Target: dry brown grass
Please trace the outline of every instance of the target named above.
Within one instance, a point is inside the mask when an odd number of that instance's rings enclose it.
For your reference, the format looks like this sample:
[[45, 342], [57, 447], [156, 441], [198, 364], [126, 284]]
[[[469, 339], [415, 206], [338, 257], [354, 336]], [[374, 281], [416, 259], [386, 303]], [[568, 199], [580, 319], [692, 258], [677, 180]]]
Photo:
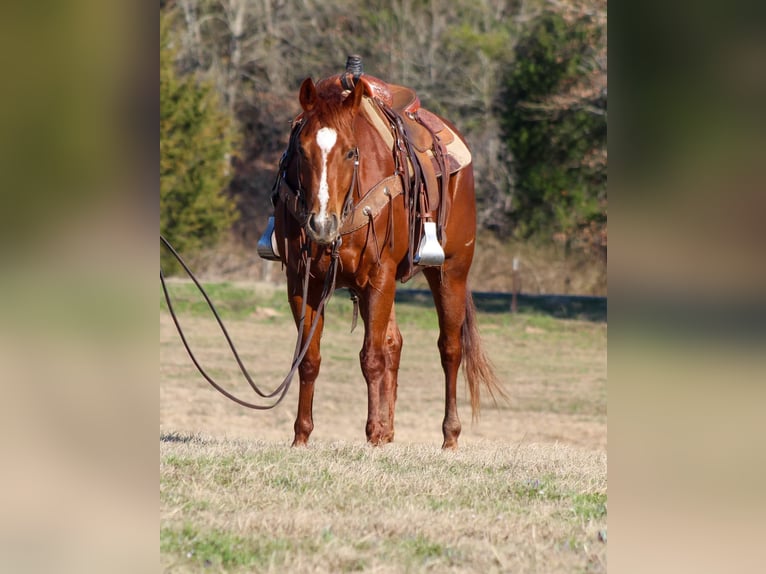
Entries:
[[[484, 404], [480, 423], [471, 426], [467, 396], [459, 394], [464, 426], [458, 453], [440, 452], [443, 396], [433, 308], [404, 305], [396, 307], [404, 339], [394, 444], [379, 449], [365, 446], [366, 389], [357, 360], [363, 329], [349, 334], [350, 305], [337, 297], [328, 309], [326, 330], [322, 342], [323, 366], [317, 383], [314, 413], [316, 426], [308, 449], [289, 449], [297, 399], [297, 382], [280, 408], [264, 413], [254, 413], [222, 398], [196, 374], [164, 310], [160, 319], [161, 538], [163, 567], [168, 571], [268, 571], [312, 572], [363, 571], [560, 572], [605, 570], [606, 494], [606, 325], [554, 319], [542, 315], [478, 315], [486, 349], [512, 399], [511, 405]], [[283, 292], [267, 285], [249, 284], [251, 312], [233, 313], [226, 323], [255, 378], [273, 388], [289, 367], [294, 335]], [[252, 399], [210, 318], [186, 311], [181, 318], [204, 365], [241, 396]]]
[[514, 257], [518, 258], [522, 292], [529, 294], [557, 294], [607, 296], [607, 270], [606, 261], [580, 251], [573, 250], [566, 256], [564, 246], [554, 242], [544, 245], [536, 245], [530, 242], [502, 241], [485, 231], [477, 237], [478, 248], [471, 269], [470, 281], [474, 289], [482, 291], [510, 292], [513, 288], [511, 269]]

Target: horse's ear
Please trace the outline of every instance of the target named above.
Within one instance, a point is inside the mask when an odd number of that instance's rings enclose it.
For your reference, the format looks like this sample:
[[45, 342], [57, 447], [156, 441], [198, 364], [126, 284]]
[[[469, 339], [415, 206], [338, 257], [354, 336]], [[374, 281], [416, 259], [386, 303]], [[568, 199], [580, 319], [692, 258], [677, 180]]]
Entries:
[[317, 97], [316, 87], [311, 77], [308, 77], [302, 82], [299, 93], [299, 101], [304, 111], [310, 111], [315, 105]]
[[360, 106], [362, 98], [364, 94], [365, 88], [364, 84], [360, 81], [357, 81], [354, 89], [352, 93], [348, 95], [344, 103], [351, 108], [353, 114], [356, 114]]

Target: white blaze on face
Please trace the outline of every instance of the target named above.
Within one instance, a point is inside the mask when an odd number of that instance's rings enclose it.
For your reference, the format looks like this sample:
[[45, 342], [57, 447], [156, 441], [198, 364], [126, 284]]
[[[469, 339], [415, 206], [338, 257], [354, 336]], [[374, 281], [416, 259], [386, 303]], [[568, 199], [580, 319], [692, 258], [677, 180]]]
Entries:
[[320, 221], [324, 220], [326, 216], [327, 205], [329, 200], [329, 187], [327, 181], [327, 158], [337, 139], [337, 133], [333, 128], [323, 127], [316, 133], [316, 141], [322, 153], [322, 169], [318, 196], [320, 204], [320, 211], [317, 217]]

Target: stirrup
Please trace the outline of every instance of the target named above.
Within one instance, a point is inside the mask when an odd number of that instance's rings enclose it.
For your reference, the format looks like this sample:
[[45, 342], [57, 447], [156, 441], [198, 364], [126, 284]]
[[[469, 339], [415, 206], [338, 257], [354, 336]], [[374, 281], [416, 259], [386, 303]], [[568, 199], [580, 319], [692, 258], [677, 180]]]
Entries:
[[415, 264], [423, 266], [439, 266], [443, 264], [445, 257], [445, 253], [438, 240], [436, 234], [436, 223], [431, 221], [423, 223], [424, 234], [421, 240], [418, 250], [414, 257]]
[[278, 251], [274, 229], [274, 216], [269, 216], [267, 227], [257, 244], [257, 253], [261, 258], [272, 261], [280, 261], [280, 257], [277, 255]]

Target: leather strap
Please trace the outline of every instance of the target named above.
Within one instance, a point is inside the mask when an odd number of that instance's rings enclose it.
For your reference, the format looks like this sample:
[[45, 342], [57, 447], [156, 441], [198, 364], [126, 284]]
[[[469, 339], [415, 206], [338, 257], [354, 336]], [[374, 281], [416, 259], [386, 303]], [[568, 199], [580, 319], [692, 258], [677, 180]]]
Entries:
[[[341, 225], [341, 235], [349, 234], [363, 227], [369, 223], [369, 215], [375, 218], [389, 202], [403, 192], [401, 177], [397, 175], [392, 175], [382, 180], [370, 189], [356, 204], [350, 214]], [[305, 219], [305, 214], [300, 210], [298, 198], [286, 184], [281, 186], [279, 194], [280, 199], [294, 218], [302, 224]]]
[[403, 189], [400, 175], [393, 175], [384, 179], [370, 189], [356, 204], [351, 214], [343, 223], [341, 227], [341, 233], [342, 235], [351, 233], [363, 227], [369, 223], [369, 215], [375, 218], [390, 201], [402, 193]]

